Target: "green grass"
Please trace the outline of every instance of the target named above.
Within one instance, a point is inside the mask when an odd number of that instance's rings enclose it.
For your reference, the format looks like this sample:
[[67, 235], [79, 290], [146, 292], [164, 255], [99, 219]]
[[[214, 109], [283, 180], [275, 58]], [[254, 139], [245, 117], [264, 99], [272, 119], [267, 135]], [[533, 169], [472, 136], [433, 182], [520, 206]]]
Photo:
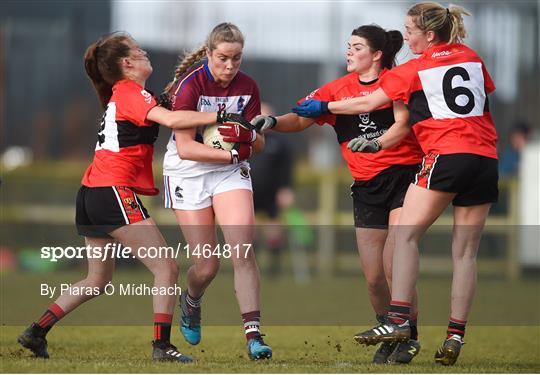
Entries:
[[[274, 279], [264, 276], [264, 268], [261, 283], [261, 303], [263, 324], [277, 326], [308, 325], [333, 326], [375, 325], [374, 314], [369, 302], [366, 285], [360, 273], [325, 278], [316, 276], [308, 284], [295, 284], [294, 279], [289, 275]], [[527, 279], [512, 281], [502, 279], [480, 278], [469, 322], [472, 326], [540, 326], [540, 284], [537, 279]], [[44, 309], [52, 300], [40, 294], [40, 283], [58, 287], [62, 283], [74, 283], [85, 276], [84, 266], [68, 270], [60, 270], [48, 273], [30, 272], [0, 273], [0, 311], [1, 323], [7, 325], [25, 325], [42, 314]], [[147, 325], [151, 318], [152, 301], [150, 296], [123, 296], [115, 294], [111, 296], [104, 295], [87, 303], [63, 320], [63, 325]], [[234, 294], [233, 277], [229, 262], [225, 262], [221, 270], [206, 292], [204, 301], [203, 318], [207, 325], [230, 326], [238, 324], [239, 312]], [[435, 277], [421, 277], [418, 286], [420, 297], [420, 325], [437, 326], [446, 324], [448, 318], [451, 280], [450, 276]], [[144, 268], [116, 270], [112, 284], [143, 283], [152, 286], [152, 275]], [[186, 265], [183, 263], [180, 285], [184, 286]]]
[[387, 373], [538, 373], [540, 369], [540, 327], [469, 327], [466, 344], [456, 366], [444, 367], [434, 363], [433, 354], [443, 337], [445, 327], [422, 327], [421, 337], [422, 349], [412, 364], [406, 366], [370, 365], [374, 347], [366, 348], [355, 343], [352, 338], [358, 327], [335, 327], [325, 326], [299, 327], [265, 326], [268, 341], [274, 348], [274, 358], [264, 362], [252, 362], [247, 358], [244, 339], [240, 327], [222, 326], [203, 327], [203, 341], [198, 346], [192, 347], [182, 341], [178, 332], [173, 332], [173, 341], [178, 344], [181, 351], [194, 356], [198, 361], [193, 364], [155, 363], [150, 360], [151, 350], [150, 341], [152, 330], [149, 326], [125, 327], [92, 327], [58, 326], [49, 335], [49, 351], [52, 359], [44, 360], [32, 358], [29, 352], [20, 348], [14, 340], [23, 327], [2, 327], [0, 360], [2, 373], [67, 373], [94, 373], [129, 373], [133, 372], [154, 373], [362, 373], [370, 372]]
[[[309, 284], [299, 285], [288, 275], [275, 279], [263, 277], [261, 287], [263, 330], [274, 350], [274, 358], [268, 362], [252, 362], [247, 357], [238, 308], [234, 296], [233, 275], [226, 263], [205, 294], [203, 313], [203, 340], [199, 346], [191, 347], [183, 341], [175, 325], [173, 332], [173, 341], [181, 351], [194, 356], [199, 362], [190, 365], [154, 363], [150, 360], [151, 351], [152, 327], [148, 325], [152, 318], [152, 304], [150, 296], [103, 296], [86, 303], [64, 319], [48, 336], [51, 359], [47, 361], [35, 359], [16, 344], [16, 338], [26, 325], [39, 316], [52, 300], [38, 295], [40, 283], [58, 284], [77, 281], [84, 276], [84, 269], [60, 270], [53, 273], [0, 273], [0, 314], [2, 325], [0, 329], [0, 361], [2, 373], [46, 373], [141, 372], [145, 373], [176, 372], [195, 373], [364, 373], [368, 372], [397, 373], [540, 373], [540, 285], [536, 279], [509, 280], [480, 277], [477, 293], [467, 329], [466, 344], [456, 366], [445, 368], [434, 363], [433, 354], [444, 338], [446, 321], [448, 317], [450, 280], [449, 276], [421, 277], [418, 287], [420, 295], [420, 328], [421, 352], [410, 366], [376, 366], [370, 364], [374, 349], [357, 345], [352, 339], [353, 334], [375, 323], [361, 274], [324, 278], [313, 278]], [[113, 283], [152, 283], [151, 274], [142, 268], [117, 270]]]

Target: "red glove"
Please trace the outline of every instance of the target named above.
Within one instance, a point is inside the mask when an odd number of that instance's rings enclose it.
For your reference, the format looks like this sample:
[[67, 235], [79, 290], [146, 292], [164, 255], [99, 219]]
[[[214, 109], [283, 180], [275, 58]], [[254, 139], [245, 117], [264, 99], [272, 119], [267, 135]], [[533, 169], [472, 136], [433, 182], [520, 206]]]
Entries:
[[251, 156], [252, 152], [252, 147], [250, 144], [246, 143], [239, 143], [235, 148], [230, 151], [231, 155], [231, 164], [237, 164], [242, 161], [246, 160]]
[[232, 123], [225, 123], [219, 126], [218, 129], [220, 133], [224, 138], [222, 139], [226, 142], [232, 142], [251, 143], [255, 141], [256, 137], [256, 131], [254, 130], [247, 129], [242, 126], [238, 124]]

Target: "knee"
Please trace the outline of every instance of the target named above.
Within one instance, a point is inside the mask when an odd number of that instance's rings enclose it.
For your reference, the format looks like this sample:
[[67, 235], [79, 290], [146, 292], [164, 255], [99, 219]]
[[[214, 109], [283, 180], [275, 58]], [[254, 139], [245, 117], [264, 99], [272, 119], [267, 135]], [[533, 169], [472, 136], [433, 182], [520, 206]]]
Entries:
[[476, 263], [476, 259], [477, 257], [476, 252], [472, 251], [465, 251], [463, 252], [454, 253], [453, 252], [452, 257], [454, 263]]
[[170, 278], [175, 280], [178, 279], [179, 273], [179, 267], [178, 263], [174, 260], [170, 260], [164, 265], [165, 271], [165, 272]]
[[366, 275], [366, 279], [367, 287], [370, 292], [377, 293], [388, 288], [386, 277], [383, 275]]
[[198, 265], [197, 268], [196, 273], [199, 279], [203, 280], [204, 282], [208, 282], [213, 280], [217, 274], [219, 270], [219, 263], [215, 262], [217, 263], [211, 263], [202, 265]]
[[179, 273], [180, 273], [180, 269], [178, 263], [175, 261], [171, 261], [169, 267], [169, 272], [170, 274], [175, 280], [178, 279]]
[[421, 234], [420, 228], [416, 228], [415, 226], [407, 226], [403, 227], [399, 227], [396, 231], [395, 238], [395, 243], [400, 244], [405, 243], [409, 245], [417, 245], [420, 240]]

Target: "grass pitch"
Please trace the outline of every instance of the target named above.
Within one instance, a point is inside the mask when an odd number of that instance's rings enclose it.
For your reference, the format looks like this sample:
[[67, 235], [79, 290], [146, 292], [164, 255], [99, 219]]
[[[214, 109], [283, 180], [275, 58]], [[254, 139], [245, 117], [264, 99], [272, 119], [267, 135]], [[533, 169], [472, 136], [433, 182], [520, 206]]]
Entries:
[[60, 326], [53, 329], [49, 335], [49, 351], [52, 359], [44, 360], [32, 358], [30, 352], [21, 348], [16, 342], [16, 337], [24, 327], [4, 326], [1, 330], [1, 369], [3, 373], [91, 373], [95, 372], [108, 373], [338, 373], [365, 373], [369, 372], [388, 373], [538, 373], [540, 369], [540, 327], [468, 327], [467, 342], [456, 365], [448, 367], [438, 365], [433, 362], [433, 354], [443, 338], [445, 327], [420, 327], [422, 350], [411, 365], [374, 365], [370, 363], [375, 347], [366, 347], [356, 344], [351, 336], [364, 327], [296, 326], [268, 326], [263, 330], [267, 334], [266, 341], [274, 348], [274, 358], [268, 361], [254, 362], [248, 359], [241, 327], [223, 326], [203, 327], [203, 340], [198, 346], [190, 346], [184, 342], [176, 328], [172, 338], [182, 352], [192, 355], [198, 360], [195, 364], [155, 363], [151, 361], [151, 341], [152, 328], [148, 326], [120, 326], [98, 327]]
[[[405, 366], [372, 365], [371, 361], [375, 348], [358, 345], [351, 337], [375, 322], [361, 275], [324, 279], [315, 278], [309, 285], [295, 285], [292, 279], [286, 276], [276, 280], [264, 278], [262, 282], [262, 327], [266, 340], [273, 348], [274, 356], [270, 361], [253, 362], [248, 359], [241, 321], [234, 295], [232, 273], [223, 269], [207, 291], [203, 306], [203, 340], [197, 347], [185, 343], [178, 330], [178, 309], [175, 313], [172, 341], [181, 352], [191, 355], [198, 361], [193, 364], [155, 363], [151, 360], [152, 320], [151, 297], [102, 296], [85, 304], [61, 321], [48, 335], [50, 360], [35, 359], [15, 342], [18, 334], [33, 320], [37, 319], [52, 300], [39, 296], [39, 285], [44, 281], [56, 286], [61, 282], [75, 282], [85, 274], [83, 269], [50, 273], [16, 273], [0, 275], [0, 316], [3, 324], [0, 328], [0, 371], [4, 373], [290, 373], [540, 373], [540, 283], [535, 279], [512, 282], [492, 279], [480, 279], [477, 296], [467, 329], [466, 342], [456, 366], [444, 367], [434, 363], [433, 355], [445, 336], [450, 281], [448, 277], [421, 278], [419, 285], [420, 299], [420, 333], [421, 351], [412, 364]], [[148, 271], [136, 269], [118, 271], [113, 282], [153, 282]]]

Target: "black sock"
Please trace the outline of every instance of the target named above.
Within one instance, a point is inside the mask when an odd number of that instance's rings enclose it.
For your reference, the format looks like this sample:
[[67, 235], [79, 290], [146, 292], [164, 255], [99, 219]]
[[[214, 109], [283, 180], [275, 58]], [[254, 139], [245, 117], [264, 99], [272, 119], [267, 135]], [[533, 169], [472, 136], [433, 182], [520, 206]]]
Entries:
[[450, 317], [447, 332], [447, 336], [448, 338], [452, 336], [453, 335], [459, 335], [462, 339], [465, 335], [466, 321], [461, 320]]
[[413, 340], [418, 340], [418, 333], [417, 324], [416, 320], [410, 320], [410, 325], [411, 333], [410, 338]]
[[154, 341], [157, 343], [169, 343], [170, 341], [172, 320], [172, 314], [156, 313], [154, 315]]
[[409, 321], [411, 330], [411, 337], [409, 337], [413, 340], [418, 340], [418, 330], [417, 326], [418, 326], [417, 322], [418, 318], [418, 311], [416, 311], [413, 315], [412, 313]]
[[388, 320], [393, 324], [401, 325], [410, 319], [411, 303], [402, 301], [396, 301], [392, 300], [390, 305], [390, 309], [388, 315]]

